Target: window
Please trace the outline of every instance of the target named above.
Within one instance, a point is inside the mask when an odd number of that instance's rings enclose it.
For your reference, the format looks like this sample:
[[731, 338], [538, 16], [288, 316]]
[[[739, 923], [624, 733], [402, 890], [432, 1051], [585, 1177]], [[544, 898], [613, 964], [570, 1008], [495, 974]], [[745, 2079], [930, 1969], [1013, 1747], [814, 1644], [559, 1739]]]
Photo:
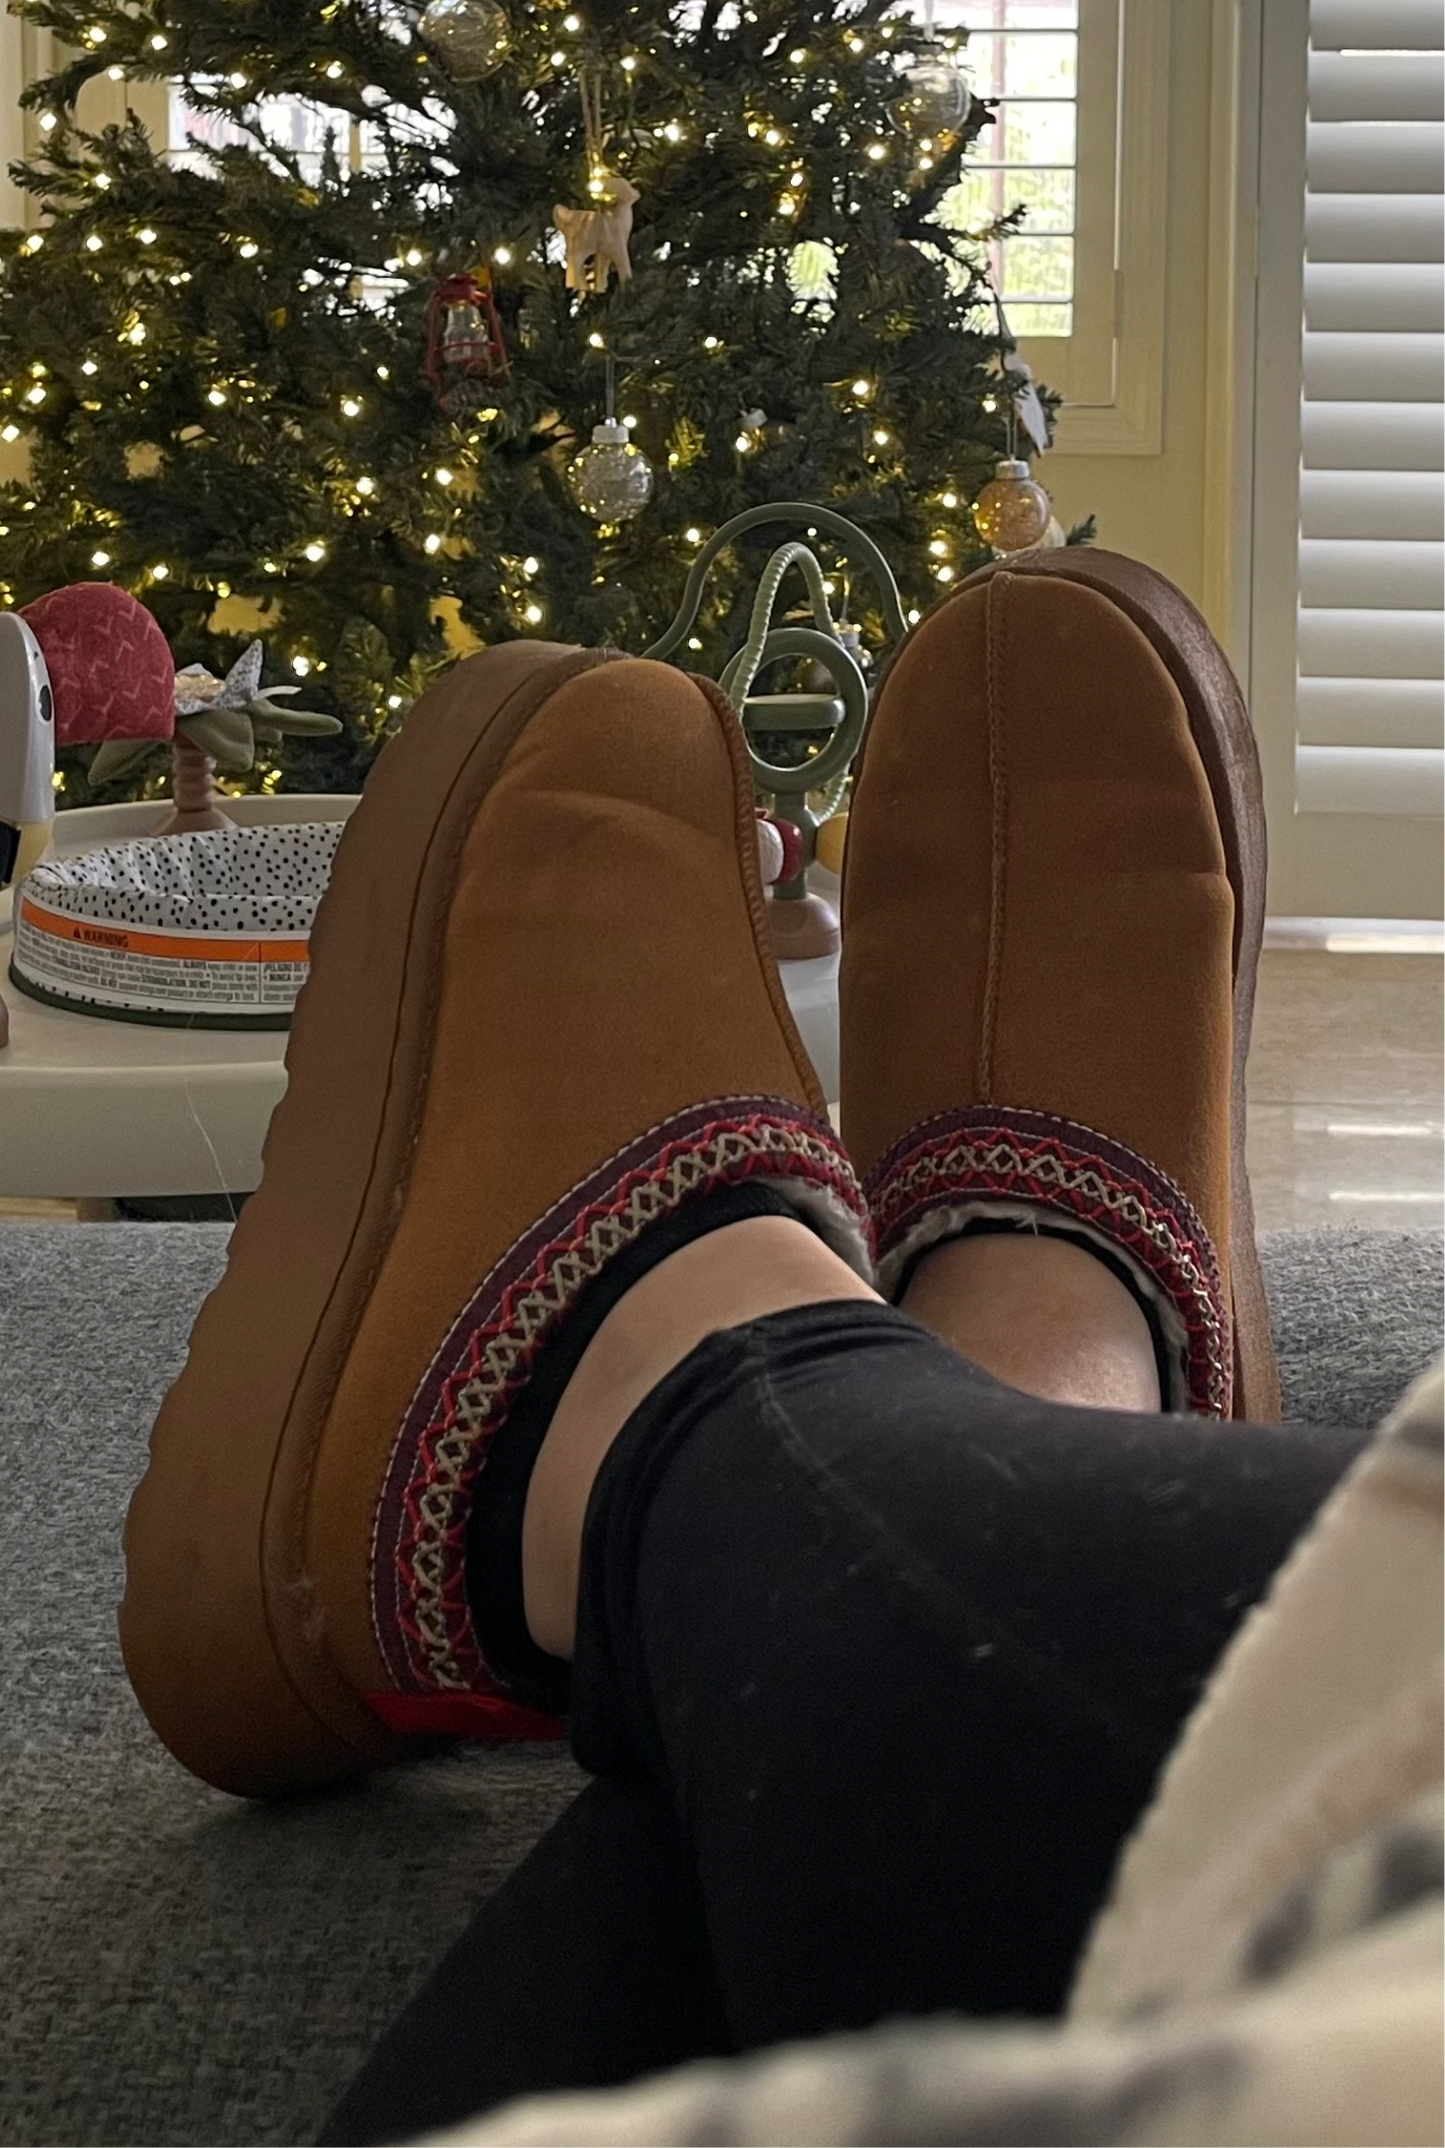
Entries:
[[974, 143], [966, 175], [944, 200], [941, 220], [957, 231], [982, 228], [1013, 208], [1025, 211], [1021, 234], [990, 246], [992, 278], [1005, 303], [1011, 327], [1021, 337], [1069, 337], [1073, 332], [1077, 184], [1078, 0], [943, 0], [938, 27], [967, 29], [966, 69], [974, 95], [997, 102], [996, 122]]
[[[296, 164], [304, 179], [319, 180], [325, 153], [332, 148], [342, 164], [354, 170], [382, 161], [374, 122], [348, 120], [334, 109], [297, 96], [259, 97], [249, 109], [252, 124], [241, 126], [225, 112], [192, 103], [184, 83], [173, 83], [169, 91], [166, 138], [172, 161], [204, 171], [210, 170], [208, 151], [230, 145], [254, 148], [258, 133]], [[420, 137], [433, 130], [424, 114], [394, 112], [387, 123], [397, 132], [408, 130]], [[445, 140], [449, 130], [443, 116], [434, 125], [435, 135]]]
[[1169, 79], [1169, 0], [934, 0], [938, 32], [967, 31], [965, 63], [975, 94], [997, 104], [996, 122], [974, 142], [966, 174], [945, 200], [944, 218], [954, 229], [982, 228], [1012, 206], [1025, 211], [1017, 234], [992, 246], [991, 272], [1025, 356], [1038, 375], [1065, 397], [1057, 444], [1066, 451], [1158, 452], [1161, 431], [1164, 249]]
[[1442, 514], [1442, 148], [1445, 144], [1445, 61], [1440, 0], [1264, 0], [1258, 11], [1258, 256], [1248, 448], [1248, 684], [1263, 766], [1270, 835], [1270, 912], [1312, 918], [1414, 920], [1439, 918], [1441, 894], [1445, 518]]
[[212, 168], [206, 152], [229, 146], [255, 147], [256, 130], [295, 160], [303, 176], [313, 181], [320, 177], [322, 161], [330, 136], [343, 162], [350, 161], [357, 129], [343, 122], [339, 127], [336, 113], [294, 97], [262, 97], [251, 107], [255, 127], [240, 125], [221, 110], [202, 108], [189, 100], [184, 84], [177, 83], [170, 88], [168, 142], [171, 162], [208, 173]]
[[9, 165], [23, 156], [26, 147], [24, 126], [18, 100], [19, 85], [26, 79], [26, 49], [19, 17], [0, 11], [0, 225], [19, 225], [26, 219], [26, 198], [8, 177]]
[[[206, 173], [214, 171], [210, 153], [233, 145], [255, 150], [259, 141], [275, 146], [279, 158], [295, 168], [304, 182], [319, 184], [328, 152], [353, 173], [385, 162], [374, 121], [350, 119], [333, 108], [300, 96], [258, 97], [249, 107], [244, 125], [224, 111], [192, 101], [185, 81], [169, 85], [166, 114], [167, 155], [174, 163]], [[384, 307], [397, 286], [394, 277], [374, 269], [355, 276], [351, 294], [366, 305]], [[445, 141], [450, 131], [443, 116], [434, 122], [423, 113], [392, 114], [388, 123], [395, 132], [424, 136], [433, 132]], [[423, 199], [436, 193], [430, 184]]]

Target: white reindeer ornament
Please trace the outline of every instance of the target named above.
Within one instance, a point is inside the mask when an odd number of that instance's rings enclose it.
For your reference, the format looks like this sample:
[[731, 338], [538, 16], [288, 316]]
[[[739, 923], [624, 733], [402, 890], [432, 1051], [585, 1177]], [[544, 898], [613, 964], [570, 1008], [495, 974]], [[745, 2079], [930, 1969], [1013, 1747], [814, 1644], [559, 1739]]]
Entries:
[[606, 291], [613, 271], [623, 284], [632, 277], [628, 246], [638, 192], [624, 177], [601, 170], [592, 182], [597, 192], [596, 205], [583, 209], [557, 203], [553, 211], [554, 222], [566, 245], [566, 287], [591, 296]]

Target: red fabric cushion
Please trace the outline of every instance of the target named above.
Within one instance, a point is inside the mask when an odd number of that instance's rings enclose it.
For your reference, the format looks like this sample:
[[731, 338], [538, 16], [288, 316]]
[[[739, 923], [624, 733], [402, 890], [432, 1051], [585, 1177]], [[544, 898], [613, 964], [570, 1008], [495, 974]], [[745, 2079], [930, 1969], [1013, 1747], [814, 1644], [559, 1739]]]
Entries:
[[57, 743], [63, 746], [109, 739], [171, 738], [174, 727], [174, 664], [166, 638], [152, 615], [130, 594], [108, 583], [85, 583], [50, 592], [20, 613], [38, 640], [49, 672], [54, 701]]

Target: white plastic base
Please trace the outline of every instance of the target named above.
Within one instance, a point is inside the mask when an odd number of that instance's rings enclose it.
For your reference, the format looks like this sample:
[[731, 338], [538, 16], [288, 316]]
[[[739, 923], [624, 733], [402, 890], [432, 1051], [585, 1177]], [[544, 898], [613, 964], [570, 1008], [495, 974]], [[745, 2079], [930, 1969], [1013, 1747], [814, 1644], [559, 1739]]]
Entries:
[[[285, 1035], [154, 1028], [98, 1020], [36, 1003], [6, 986], [11, 1018], [11, 1044], [0, 1051], [0, 1197], [85, 1198], [239, 1193], [258, 1185], [265, 1128], [285, 1085]], [[781, 972], [794, 1017], [828, 1099], [838, 1094], [837, 958], [787, 963]], [[59, 817], [55, 847], [60, 853], [153, 831], [164, 807], [143, 804], [83, 809]], [[301, 795], [232, 801], [228, 809], [241, 825], [346, 817], [355, 797]], [[9, 894], [0, 895], [0, 975], [12, 956]], [[836, 904], [839, 883], [820, 871], [817, 890]]]

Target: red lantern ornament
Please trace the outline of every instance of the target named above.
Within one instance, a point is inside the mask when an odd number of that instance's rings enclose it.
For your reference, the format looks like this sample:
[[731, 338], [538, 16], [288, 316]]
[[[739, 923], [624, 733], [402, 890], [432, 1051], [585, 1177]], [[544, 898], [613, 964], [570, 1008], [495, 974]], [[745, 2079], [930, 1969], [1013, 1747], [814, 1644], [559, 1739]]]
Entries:
[[477, 409], [486, 399], [481, 383], [504, 378], [510, 369], [487, 270], [451, 274], [433, 289], [428, 308], [427, 374], [442, 408], [452, 415], [465, 415]]

